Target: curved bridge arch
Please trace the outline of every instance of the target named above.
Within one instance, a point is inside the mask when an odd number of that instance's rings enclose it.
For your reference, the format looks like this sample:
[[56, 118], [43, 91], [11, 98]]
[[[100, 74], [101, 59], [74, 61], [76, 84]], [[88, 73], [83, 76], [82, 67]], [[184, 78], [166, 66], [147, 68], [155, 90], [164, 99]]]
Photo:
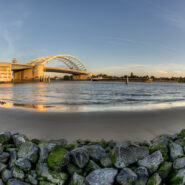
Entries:
[[40, 64], [44, 64], [48, 62], [53, 59], [57, 60], [64, 63], [69, 69], [74, 69], [80, 71], [87, 71], [87, 69], [83, 63], [77, 58], [71, 55], [58, 55], [54, 56], [49, 56], [45, 57], [37, 58], [26, 63], [29, 65], [35, 66]]

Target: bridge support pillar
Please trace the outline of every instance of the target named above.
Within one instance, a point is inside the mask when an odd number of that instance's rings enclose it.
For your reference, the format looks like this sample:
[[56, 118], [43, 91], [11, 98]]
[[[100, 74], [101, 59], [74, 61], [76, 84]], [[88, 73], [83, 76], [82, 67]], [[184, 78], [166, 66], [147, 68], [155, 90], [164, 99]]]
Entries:
[[42, 65], [37, 65], [30, 69], [27, 69], [19, 71], [15, 71], [13, 74], [13, 82], [40, 82], [40, 80], [44, 78], [44, 66]]
[[6, 83], [12, 82], [10, 81], [12, 80], [11, 73], [11, 63], [5, 63], [1, 62], [0, 65], [0, 83], [3, 83], [1, 82]]
[[80, 75], [73, 75], [73, 80], [85, 80], [91, 77], [92, 77], [92, 73], [88, 73], [90, 74]]

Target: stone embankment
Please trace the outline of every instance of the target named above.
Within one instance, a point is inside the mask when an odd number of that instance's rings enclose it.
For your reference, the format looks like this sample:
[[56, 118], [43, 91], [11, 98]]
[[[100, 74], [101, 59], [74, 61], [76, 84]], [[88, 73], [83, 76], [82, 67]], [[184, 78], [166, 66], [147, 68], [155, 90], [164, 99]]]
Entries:
[[0, 185], [6, 184], [9, 185], [88, 185], [181, 185], [185, 184], [185, 130], [182, 130], [180, 133], [172, 135], [162, 135], [155, 138], [151, 141], [139, 142], [127, 141], [123, 142], [107, 141], [102, 140], [98, 141], [78, 140], [73, 144], [68, 144], [65, 139], [46, 141], [35, 139], [29, 140], [24, 134], [12, 134], [9, 132], [4, 132], [0, 133]]

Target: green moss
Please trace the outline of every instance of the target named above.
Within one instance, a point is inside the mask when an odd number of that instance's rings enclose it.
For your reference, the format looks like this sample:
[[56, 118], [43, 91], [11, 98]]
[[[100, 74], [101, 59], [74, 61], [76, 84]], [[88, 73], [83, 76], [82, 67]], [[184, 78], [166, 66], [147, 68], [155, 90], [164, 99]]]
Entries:
[[36, 144], [37, 146], [41, 141], [39, 139], [35, 139], [35, 138], [31, 140], [31, 142]]
[[107, 146], [107, 142], [103, 139], [98, 140], [94, 141], [93, 140], [92, 144], [98, 144], [102, 146], [104, 148], [108, 147]]
[[49, 173], [51, 174], [53, 178], [58, 180], [60, 183], [60, 185], [61, 185], [65, 184], [66, 180], [67, 182], [68, 176], [66, 173], [60, 172], [50, 171]]
[[75, 145], [73, 144], [68, 144], [64, 146], [65, 149], [69, 151], [73, 150], [75, 147]]
[[162, 143], [159, 144], [155, 145], [154, 145], [150, 147], [149, 148], [150, 152], [152, 152], [152, 153], [158, 150], [160, 150], [162, 154], [164, 159], [167, 160], [169, 159], [169, 156], [168, 155], [166, 146]]
[[178, 135], [177, 133], [177, 138], [180, 139], [184, 138], [185, 136], [185, 129], [182, 129], [180, 133]]
[[52, 150], [49, 155], [48, 158], [48, 165], [50, 168], [54, 168], [55, 167], [60, 168], [66, 165], [68, 161], [66, 157], [67, 152], [68, 152], [63, 146], [57, 145], [52, 149]]
[[0, 137], [0, 143], [4, 144], [8, 142], [10, 138], [10, 137], [4, 134], [1, 134]]
[[147, 183], [147, 185], [153, 185], [160, 184], [161, 179], [160, 181], [160, 175], [159, 177], [158, 173], [154, 173], [149, 179]]
[[92, 171], [100, 168], [94, 161], [90, 160], [89, 161], [86, 166], [85, 168], [85, 172], [88, 173]]
[[113, 151], [111, 151], [110, 154], [110, 158], [113, 164], [115, 164], [117, 160], [116, 153]]
[[39, 185], [54, 185], [56, 184], [46, 181], [41, 181], [40, 180]]
[[158, 172], [161, 178], [163, 179], [167, 178], [167, 177], [171, 171], [172, 167], [172, 163], [170, 162], [163, 162], [159, 168]]
[[169, 184], [172, 185], [179, 185], [183, 184], [183, 177], [181, 177], [177, 176], [178, 172], [174, 171], [170, 176]]
[[81, 168], [79, 168], [76, 166], [70, 163], [67, 165], [67, 170], [70, 175], [72, 175], [76, 172], [78, 174], [82, 174], [83, 172]]

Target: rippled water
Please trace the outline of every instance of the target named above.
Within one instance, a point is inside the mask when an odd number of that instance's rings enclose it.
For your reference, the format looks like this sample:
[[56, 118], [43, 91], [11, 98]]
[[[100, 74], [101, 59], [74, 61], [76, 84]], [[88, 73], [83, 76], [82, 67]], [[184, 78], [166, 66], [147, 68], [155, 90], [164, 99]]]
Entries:
[[7, 103], [1, 106], [10, 107], [19, 107], [32, 108], [40, 110], [78, 111], [108, 110], [135, 110], [152, 109], [165, 108], [177, 106], [185, 106], [185, 84], [181, 83], [130, 83], [127, 85], [122, 82], [103, 82], [85, 81], [79, 82], [75, 81], [56, 81], [58, 82], [46, 83], [38, 83], [16, 84], [0, 84], [0, 100]]

